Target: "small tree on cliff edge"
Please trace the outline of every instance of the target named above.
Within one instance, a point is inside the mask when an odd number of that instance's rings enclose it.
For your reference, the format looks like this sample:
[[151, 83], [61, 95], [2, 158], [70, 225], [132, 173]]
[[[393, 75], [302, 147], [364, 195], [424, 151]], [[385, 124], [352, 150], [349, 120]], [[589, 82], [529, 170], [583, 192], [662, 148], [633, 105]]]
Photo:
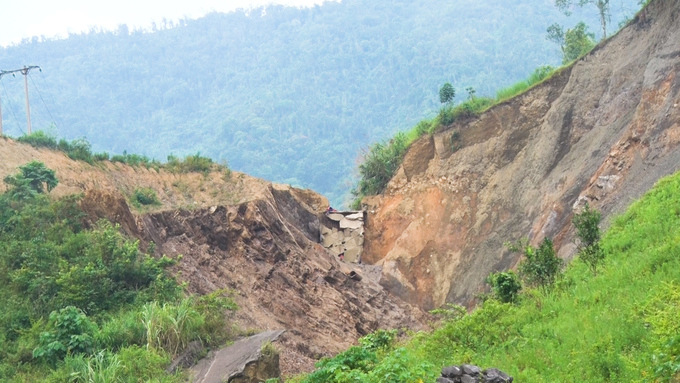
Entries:
[[595, 5], [598, 10], [603, 35], [602, 39], [607, 39], [607, 25], [610, 21], [611, 17], [610, 6], [609, 4], [610, 0], [555, 0], [555, 6], [567, 15], [571, 14], [570, 10], [573, 5], [576, 5], [580, 7], [587, 5]]
[[564, 31], [562, 26], [556, 23], [547, 28], [547, 39], [560, 45], [563, 56], [562, 64], [566, 64], [577, 59], [591, 50], [595, 45], [594, 34], [588, 32], [588, 28], [584, 22], [579, 22], [574, 28]]
[[439, 96], [441, 104], [447, 104], [452, 102], [455, 97], [455, 90], [452, 85], [448, 82], [446, 82], [441, 88], [439, 92]]

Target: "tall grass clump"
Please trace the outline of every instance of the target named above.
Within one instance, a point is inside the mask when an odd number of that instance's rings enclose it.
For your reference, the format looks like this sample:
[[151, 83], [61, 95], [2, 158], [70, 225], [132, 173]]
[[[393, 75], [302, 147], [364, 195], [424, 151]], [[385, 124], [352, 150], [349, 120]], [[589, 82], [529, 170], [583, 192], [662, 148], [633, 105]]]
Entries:
[[542, 66], [538, 68], [530, 75], [528, 79], [518, 82], [508, 87], [498, 90], [496, 94], [496, 102], [502, 102], [523, 93], [532, 87], [548, 78], [557, 70], [551, 66]]
[[169, 171], [175, 173], [183, 173], [198, 172], [206, 174], [213, 170], [213, 168], [218, 166], [216, 165], [211, 158], [201, 156], [199, 152], [194, 155], [188, 155], [183, 160], [173, 155], [169, 155], [166, 164], [163, 166]]
[[130, 154], [126, 152], [128, 151], [123, 151], [123, 154], [111, 156], [110, 161], [113, 162], [117, 162], [126, 164], [130, 166], [143, 166], [148, 169], [151, 168], [158, 170], [162, 167], [161, 163], [155, 159], [151, 159], [147, 156], [135, 154]]
[[353, 192], [359, 202], [362, 197], [368, 195], [375, 195], [383, 192], [388, 182], [393, 176], [400, 165], [409, 144], [407, 136], [403, 133], [399, 132], [390, 141], [373, 144], [365, 155], [364, 161], [359, 167], [361, 178], [357, 187]]
[[64, 139], [57, 140], [55, 136], [46, 133], [42, 131], [37, 131], [31, 134], [27, 134], [17, 138], [17, 141], [29, 144], [34, 147], [42, 147], [54, 150], [58, 150], [67, 154], [71, 159], [83, 161], [91, 164], [105, 156], [108, 157], [108, 154], [103, 153], [99, 154], [92, 154], [91, 145], [85, 138], [80, 138], [72, 141], [68, 141]]

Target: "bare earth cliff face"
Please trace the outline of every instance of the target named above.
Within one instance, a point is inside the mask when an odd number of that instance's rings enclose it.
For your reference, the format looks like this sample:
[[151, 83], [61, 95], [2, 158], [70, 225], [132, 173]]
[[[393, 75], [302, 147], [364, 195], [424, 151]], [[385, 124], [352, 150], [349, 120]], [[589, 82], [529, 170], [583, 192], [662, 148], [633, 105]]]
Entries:
[[[382, 284], [406, 300], [428, 309], [447, 302], [468, 303], [484, 288], [484, 279], [490, 272], [511, 268], [518, 262], [518, 256], [505, 249], [502, 243], [528, 236], [535, 244], [547, 236], [553, 238], [562, 258], [571, 258], [575, 251], [571, 221], [574, 210], [587, 201], [602, 212], [606, 220], [626, 207], [662, 177], [680, 169], [680, 8], [680, 2], [673, 0], [656, 0], [627, 27], [574, 65], [521, 96], [498, 105], [477, 118], [458, 122], [431, 137], [423, 137], [410, 148], [401, 167], [383, 195], [363, 200], [368, 207], [364, 260], [383, 265]], [[453, 132], [458, 132], [462, 148], [454, 152], [450, 143]]]
[[[319, 220], [329, 202], [317, 193], [274, 184], [239, 173], [228, 174], [224, 172], [178, 174], [108, 162], [91, 164], [72, 160], [60, 152], [34, 148], [10, 139], [0, 138], [0, 179], [17, 172], [17, 167], [33, 160], [39, 160], [55, 171], [60, 183], [51, 194], [56, 197], [82, 192], [81, 206], [88, 216], [87, 223], [94, 225], [101, 217], [116, 222], [128, 236], [139, 239], [143, 249], [154, 241], [157, 256], [166, 255], [180, 260], [172, 270], [180, 281], [187, 282], [189, 291], [202, 294], [221, 289], [231, 290], [239, 307], [234, 319], [239, 328], [252, 331], [287, 330], [279, 339], [281, 371], [285, 375], [311, 370], [316, 359], [332, 355], [349, 347], [360, 337], [379, 328], [421, 328], [428, 318], [423, 311], [388, 293], [378, 282], [380, 271], [376, 266], [342, 264], [318, 243], [320, 235]], [[140, 187], [153, 188], [162, 204], [142, 211], [131, 210], [125, 197]], [[348, 277], [352, 270], [363, 277], [361, 282]]]

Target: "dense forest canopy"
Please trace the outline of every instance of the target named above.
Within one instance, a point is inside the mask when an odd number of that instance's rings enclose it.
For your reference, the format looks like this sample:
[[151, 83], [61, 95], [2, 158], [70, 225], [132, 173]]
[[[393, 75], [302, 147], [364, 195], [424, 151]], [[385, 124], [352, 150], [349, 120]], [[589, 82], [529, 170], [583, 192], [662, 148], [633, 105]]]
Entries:
[[[31, 71], [29, 83], [35, 129], [44, 129], [70, 139], [85, 136], [97, 151], [136, 152], [164, 160], [168, 154], [182, 155], [200, 153], [228, 163], [232, 168], [278, 182], [312, 188], [328, 196], [335, 205], [346, 201], [361, 150], [372, 142], [386, 138], [437, 112], [439, 87], [448, 80], [458, 91], [457, 101], [463, 100], [465, 87], [473, 87], [482, 96], [526, 77], [539, 65], [561, 63], [560, 47], [546, 40], [546, 28], [557, 21], [570, 28], [583, 19], [597, 34], [598, 18], [596, 10], [583, 7], [567, 18], [548, 0], [466, 0], [443, 2], [432, 0], [345, 0], [308, 8], [277, 6], [225, 14], [215, 12], [196, 20], [181, 20], [143, 30], [131, 30], [123, 24], [116, 31], [93, 30], [63, 39], [35, 38], [0, 50], [0, 69], [15, 69], [27, 65], [41, 65], [43, 72]], [[5, 133], [18, 137], [25, 128], [22, 78], [3, 77], [1, 89]], [[637, 0], [612, 1], [613, 26], [640, 8]]]

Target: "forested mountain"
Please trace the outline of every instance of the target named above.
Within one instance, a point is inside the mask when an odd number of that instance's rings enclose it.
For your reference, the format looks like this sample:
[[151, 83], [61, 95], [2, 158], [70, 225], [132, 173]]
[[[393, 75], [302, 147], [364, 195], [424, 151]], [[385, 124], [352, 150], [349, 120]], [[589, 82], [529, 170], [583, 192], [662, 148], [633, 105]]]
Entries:
[[[181, 155], [198, 152], [229, 163], [232, 168], [275, 181], [312, 188], [327, 195], [335, 204], [342, 201], [353, 184], [352, 174], [362, 148], [435, 113], [439, 106], [437, 94], [440, 85], [449, 80], [458, 91], [457, 100], [464, 99], [465, 87], [474, 87], [480, 96], [522, 79], [540, 65], [560, 63], [559, 48], [545, 39], [547, 26], [557, 21], [570, 28], [582, 19], [598, 31], [597, 10], [586, 7], [567, 18], [554, 8], [552, 0], [463, 0], [446, 2], [431, 0], [344, 0], [304, 9], [280, 6], [224, 14], [215, 12], [196, 20], [182, 20], [143, 31], [120, 26], [116, 31], [96, 30], [59, 39], [36, 38], [0, 50], [0, 69], [15, 69], [25, 65], [41, 65], [43, 72], [32, 72], [29, 80], [34, 114], [34, 129], [47, 129], [54, 120], [54, 133], [67, 138], [86, 137], [96, 149], [117, 153], [128, 151], [163, 159], [170, 153]], [[5, 132], [16, 137], [25, 128], [22, 78], [3, 77], [1, 90]], [[638, 9], [637, 0], [612, 1], [612, 26]]]

